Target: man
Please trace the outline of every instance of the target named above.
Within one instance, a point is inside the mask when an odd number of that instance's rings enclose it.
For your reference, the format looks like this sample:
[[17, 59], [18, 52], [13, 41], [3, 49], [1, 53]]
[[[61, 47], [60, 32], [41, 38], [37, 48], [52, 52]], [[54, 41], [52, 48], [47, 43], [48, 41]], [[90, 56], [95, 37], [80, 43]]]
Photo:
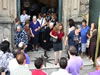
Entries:
[[24, 54], [24, 53], [21, 52], [17, 54], [16, 59], [19, 65], [18, 67], [13, 70], [12, 70], [10, 75], [31, 75], [31, 73], [28, 68], [25, 67], [26, 62], [26, 58]]
[[27, 34], [23, 29], [22, 31], [21, 26], [17, 26], [17, 29], [14, 35], [14, 40], [15, 48], [18, 48], [18, 44], [21, 42], [24, 42], [27, 47], [28, 42], [28, 38]]
[[70, 74], [75, 75], [80, 75], [80, 68], [81, 70], [83, 66], [83, 62], [80, 56], [76, 56], [77, 52], [76, 48], [74, 46], [70, 46], [68, 53], [69, 53], [70, 59], [68, 61], [68, 65], [66, 69]]
[[22, 28], [25, 24], [25, 21], [31, 18], [30, 17], [30, 16], [27, 15], [25, 10], [23, 10], [23, 13], [20, 17], [21, 22], [22, 24]]
[[69, 71], [66, 71], [67, 63], [67, 59], [63, 57], [59, 60], [61, 61], [59, 63], [60, 69], [57, 71], [52, 73], [51, 75], [72, 75], [67, 72]]
[[89, 26], [86, 25], [87, 21], [85, 20], [82, 21], [81, 32], [80, 30], [81, 36], [81, 51], [82, 49], [81, 57], [83, 57], [83, 55], [86, 51], [86, 47], [87, 39], [87, 34], [90, 29]]
[[24, 52], [26, 51], [24, 51], [26, 47], [25, 46], [24, 42], [20, 42], [18, 46], [19, 50], [23, 53], [24, 53], [24, 54], [26, 58], [26, 62], [25, 66], [29, 68], [30, 63], [30, 59], [28, 54], [26, 53]]
[[42, 71], [43, 65], [43, 59], [41, 58], [37, 58], [34, 63], [34, 64], [36, 68], [36, 70], [32, 70], [31, 73], [32, 71], [32, 75], [48, 75], [46, 73]]
[[19, 18], [16, 18], [15, 21], [15, 28], [14, 26], [15, 29], [14, 30], [16, 31], [18, 25], [20, 25], [20, 21]]
[[89, 75], [100, 75], [100, 56], [98, 59], [97, 57], [96, 66], [98, 70], [94, 72], [90, 72]]

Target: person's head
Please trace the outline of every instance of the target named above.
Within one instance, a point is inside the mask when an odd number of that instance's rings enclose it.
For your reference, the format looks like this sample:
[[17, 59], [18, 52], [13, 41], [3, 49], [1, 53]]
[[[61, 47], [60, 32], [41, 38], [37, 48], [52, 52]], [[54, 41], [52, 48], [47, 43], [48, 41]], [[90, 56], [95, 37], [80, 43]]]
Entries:
[[20, 19], [18, 18], [19, 17], [15, 18], [15, 23], [18, 23], [19, 25]]
[[54, 13], [52, 16], [52, 20], [56, 20], [56, 15]]
[[9, 52], [9, 48], [10, 44], [8, 40], [7, 42], [6, 40], [2, 42], [0, 47], [1, 49], [4, 53]]
[[64, 57], [62, 57], [59, 62], [60, 68], [65, 69], [66, 69], [67, 65], [67, 59]]
[[49, 28], [52, 29], [54, 25], [54, 23], [52, 22], [49, 23]]
[[62, 29], [64, 29], [62, 24], [59, 24], [58, 30], [62, 32], [65, 31]]
[[20, 42], [18, 45], [19, 50], [22, 51], [24, 50], [25, 46], [24, 42]]
[[43, 66], [43, 59], [41, 58], [37, 58], [34, 63], [34, 64], [37, 69], [41, 69]]
[[38, 18], [41, 19], [42, 17], [41, 13], [40, 15], [39, 13]]
[[75, 26], [75, 23], [73, 19], [69, 19], [68, 22], [70, 27]]
[[91, 30], [97, 29], [96, 28], [96, 24], [95, 23], [91, 23]]
[[82, 26], [85, 27], [86, 27], [87, 22], [84, 18], [84, 20], [82, 20]]
[[26, 10], [23, 10], [23, 15], [25, 15], [26, 14]]
[[33, 16], [33, 22], [36, 22], [37, 21], [37, 17], [35, 16]]
[[26, 20], [25, 24], [28, 28], [29, 27], [30, 21], [28, 20]]
[[81, 30], [81, 26], [79, 25], [77, 25], [75, 29], [78, 34]]
[[75, 56], [77, 55], [77, 51], [75, 47], [76, 46], [70, 46], [69, 49], [68, 53], [70, 54], [68, 55]]
[[25, 53], [20, 52], [16, 55], [16, 59], [19, 65], [25, 65], [26, 63], [26, 58], [24, 54]]
[[17, 32], [21, 32], [21, 26], [17, 26]]

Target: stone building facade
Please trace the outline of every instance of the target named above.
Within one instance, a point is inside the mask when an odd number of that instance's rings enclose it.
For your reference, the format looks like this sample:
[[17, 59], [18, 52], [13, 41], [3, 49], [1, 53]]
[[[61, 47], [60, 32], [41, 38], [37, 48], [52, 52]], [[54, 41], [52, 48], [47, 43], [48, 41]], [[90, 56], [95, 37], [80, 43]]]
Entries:
[[[0, 0], [0, 34], [1, 32], [0, 37], [0, 43], [2, 40], [3, 39], [7, 37], [11, 43], [13, 47], [13, 41], [14, 37], [13, 36], [14, 32], [13, 28], [14, 30], [14, 26], [13, 22], [14, 24], [14, 19], [16, 18], [18, 9], [18, 1], [20, 0]], [[62, 17], [62, 22], [64, 26], [65, 30], [64, 30], [66, 33], [68, 28], [67, 21], [70, 17], [71, 18], [75, 20], [75, 22], [82, 22], [80, 21], [84, 18], [88, 19], [89, 4], [89, 0], [59, 0], [57, 1], [58, 0], [53, 0], [54, 3], [51, 2], [50, 4], [53, 5], [51, 6], [55, 5], [56, 1], [58, 4], [58, 7], [60, 7], [59, 4], [60, 1], [62, 1], [61, 8], [62, 11], [59, 12], [63, 13], [60, 15], [62, 15], [61, 19]], [[40, 0], [41, 2], [44, 1], [42, 2], [47, 2], [51, 0], [46, 1], [48, 0]], [[59, 8], [58, 9], [59, 11]]]

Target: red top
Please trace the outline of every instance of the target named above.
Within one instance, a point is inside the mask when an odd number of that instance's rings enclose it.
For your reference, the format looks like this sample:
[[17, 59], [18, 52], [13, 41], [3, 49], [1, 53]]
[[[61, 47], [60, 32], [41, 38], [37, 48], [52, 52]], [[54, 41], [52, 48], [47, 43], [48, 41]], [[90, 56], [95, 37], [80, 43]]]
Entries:
[[52, 30], [51, 33], [53, 36], [58, 36], [58, 39], [62, 39], [64, 36], [64, 32], [57, 33], [55, 30]]
[[31, 70], [32, 74], [33, 75], [48, 75], [46, 73], [41, 70]]

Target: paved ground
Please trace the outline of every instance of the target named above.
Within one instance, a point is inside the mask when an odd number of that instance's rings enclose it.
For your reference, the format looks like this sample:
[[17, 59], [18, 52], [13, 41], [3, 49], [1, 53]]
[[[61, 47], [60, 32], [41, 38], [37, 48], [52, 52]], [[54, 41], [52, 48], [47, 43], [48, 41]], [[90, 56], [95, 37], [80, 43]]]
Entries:
[[[53, 64], [54, 62], [53, 51], [50, 51], [47, 53], [50, 58], [49, 57], [49, 62], [46, 63], [46, 67], [43, 67], [43, 70], [49, 74], [47, 75], [50, 75], [52, 71], [54, 71], [58, 70], [59, 66], [59, 64], [55, 65]], [[89, 72], [95, 71], [95, 67], [91, 66], [94, 64], [92, 62], [87, 59], [87, 57], [84, 57], [83, 59], [84, 63], [84, 67], [82, 71], [81, 69], [81, 74], [79, 75], [88, 75]], [[30, 57], [31, 64], [30, 65], [30, 69], [35, 69], [34, 64], [34, 60], [39, 57], [41, 57], [42, 54], [43, 56], [43, 49], [39, 49], [39, 51], [29, 52], [28, 53]], [[67, 57], [66, 51], [63, 51], [63, 55], [61, 56], [66, 57]]]

